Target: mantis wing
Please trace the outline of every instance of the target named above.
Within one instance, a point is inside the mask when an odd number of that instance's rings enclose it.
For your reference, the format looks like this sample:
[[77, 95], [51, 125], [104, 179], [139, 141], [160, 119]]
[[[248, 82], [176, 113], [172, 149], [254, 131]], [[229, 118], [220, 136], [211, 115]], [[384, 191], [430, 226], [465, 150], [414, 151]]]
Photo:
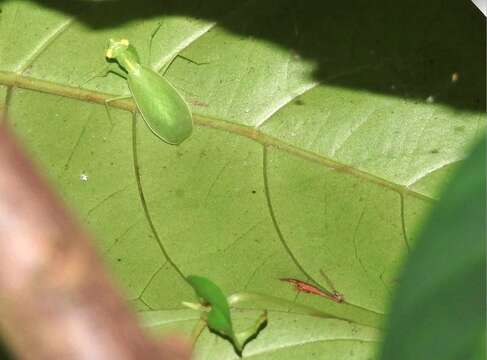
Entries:
[[142, 116], [152, 132], [163, 140], [170, 144], [179, 144], [191, 135], [193, 126], [192, 116], [189, 108], [186, 102], [173, 86], [164, 78], [149, 68], [141, 66], [139, 71], [128, 74], [128, 84], [133, 97], [138, 108]]

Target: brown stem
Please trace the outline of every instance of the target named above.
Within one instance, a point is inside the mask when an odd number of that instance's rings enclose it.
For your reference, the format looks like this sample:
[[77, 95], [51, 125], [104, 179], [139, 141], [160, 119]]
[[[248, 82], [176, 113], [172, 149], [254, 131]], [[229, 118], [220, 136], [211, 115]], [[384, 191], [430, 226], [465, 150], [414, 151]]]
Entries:
[[65, 209], [61, 202], [35, 170], [4, 124], [0, 120], [0, 331], [14, 353], [23, 359], [159, 359], [175, 360], [190, 359], [189, 347], [182, 341], [175, 339], [161, 344], [147, 337], [139, 327], [135, 317], [111, 283], [99, 259], [96, 255], [88, 235]]

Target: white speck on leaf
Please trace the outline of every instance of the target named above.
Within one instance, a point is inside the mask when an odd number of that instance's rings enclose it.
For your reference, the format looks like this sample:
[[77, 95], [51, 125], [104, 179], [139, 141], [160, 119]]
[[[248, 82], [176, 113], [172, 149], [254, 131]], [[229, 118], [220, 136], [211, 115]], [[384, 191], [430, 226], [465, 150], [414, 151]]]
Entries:
[[86, 174], [81, 174], [80, 177], [80, 181], [84, 181], [84, 182], [88, 181], [88, 175]]
[[435, 99], [434, 96], [430, 95], [426, 100], [427, 103], [434, 103]]

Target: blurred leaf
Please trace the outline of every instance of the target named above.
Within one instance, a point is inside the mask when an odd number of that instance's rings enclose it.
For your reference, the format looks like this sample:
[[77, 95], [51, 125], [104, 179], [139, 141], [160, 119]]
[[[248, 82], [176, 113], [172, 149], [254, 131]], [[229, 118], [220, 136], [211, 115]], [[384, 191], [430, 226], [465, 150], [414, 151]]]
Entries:
[[382, 359], [444, 359], [485, 359], [486, 303], [485, 275], [486, 261], [486, 231], [485, 227], [486, 215], [486, 146], [484, 138], [474, 149], [467, 161], [459, 168], [427, 222], [418, 241], [405, 266], [401, 282], [393, 302], [388, 331], [383, 350]]
[[[181, 300], [193, 297], [193, 291], [185, 279], [187, 274], [200, 274], [214, 280], [225, 293], [258, 293], [274, 300], [262, 304], [254, 298], [235, 305], [243, 308], [235, 328], [247, 328], [258, 316], [248, 309], [269, 309], [269, 328], [243, 351], [279, 359], [296, 355], [334, 359], [367, 358], [373, 353], [389, 295], [396, 288], [398, 267], [416, 238], [417, 229], [446, 180], [465, 155], [466, 148], [484, 129], [485, 89], [485, 53], [484, 20], [469, 2], [420, 1], [399, 3], [380, 2], [248, 1], [120, 1], [117, 6], [110, 2], [34, 1], [9, 0], [0, 3], [0, 96], [8, 111], [11, 123], [66, 200], [96, 236], [98, 248], [130, 301], [148, 317], [165, 315], [172, 325], [181, 308]], [[192, 137], [179, 147], [168, 146], [154, 137], [142, 121], [126, 111], [113, 109], [113, 128], [102, 105], [104, 94], [127, 94], [127, 83], [115, 75], [78, 85], [105, 65], [104, 48], [110, 37], [126, 37], [137, 47], [143, 62], [159, 69], [177, 54], [185, 56], [175, 58], [165, 75], [186, 98], [195, 116], [196, 128]], [[320, 270], [324, 271], [348, 303], [338, 304], [315, 296], [296, 293], [278, 278], [298, 278], [328, 288]], [[200, 337], [195, 356], [211, 358], [215, 336]], [[163, 27], [154, 40], [152, 59], [148, 60], [148, 38], [160, 21]], [[451, 82], [455, 72], [460, 80]]]

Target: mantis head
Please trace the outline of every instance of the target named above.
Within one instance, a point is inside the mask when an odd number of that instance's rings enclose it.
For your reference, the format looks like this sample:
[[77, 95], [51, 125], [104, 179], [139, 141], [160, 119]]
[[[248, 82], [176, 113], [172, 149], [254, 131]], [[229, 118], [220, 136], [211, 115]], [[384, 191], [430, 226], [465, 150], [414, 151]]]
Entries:
[[134, 47], [130, 43], [127, 39], [122, 39], [118, 40], [114, 39], [110, 39], [107, 46], [105, 55], [107, 59], [115, 59], [122, 67], [126, 68], [130, 64], [136, 64], [140, 63], [139, 57]]

